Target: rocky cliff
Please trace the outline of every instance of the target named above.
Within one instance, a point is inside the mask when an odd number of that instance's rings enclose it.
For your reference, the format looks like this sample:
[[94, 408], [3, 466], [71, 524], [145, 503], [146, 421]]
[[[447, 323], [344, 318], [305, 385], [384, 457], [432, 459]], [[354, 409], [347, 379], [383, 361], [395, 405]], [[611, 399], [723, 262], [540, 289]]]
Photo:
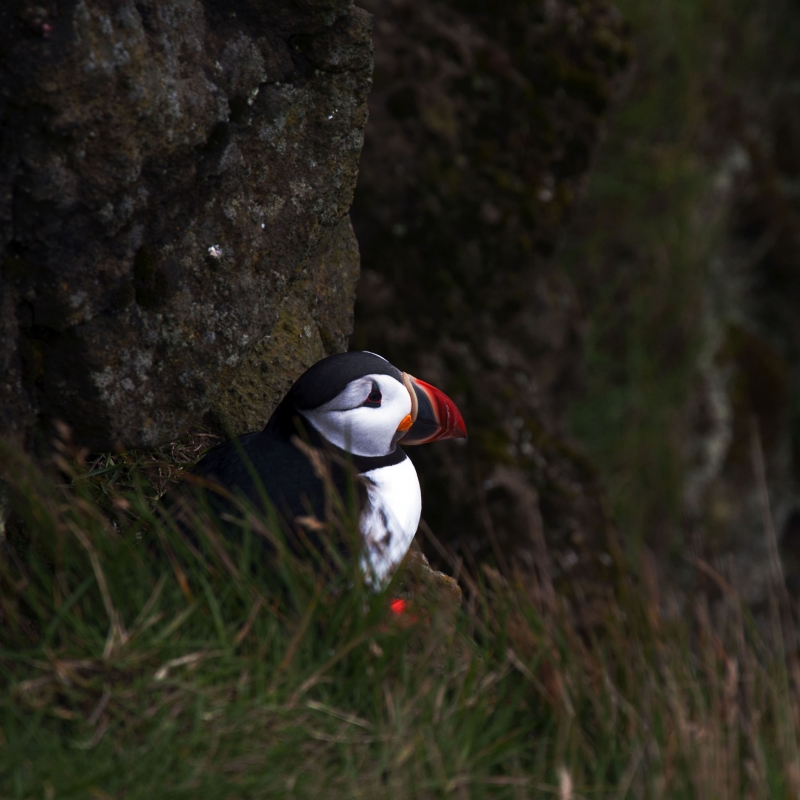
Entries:
[[445, 389], [461, 407], [470, 430], [469, 444], [422, 448], [412, 453], [422, 480], [426, 518], [436, 532], [468, 560], [486, 557], [544, 567], [543, 534], [556, 556], [549, 573], [558, 574], [610, 564], [611, 530], [594, 474], [570, 439], [564, 415], [580, 372], [582, 353], [581, 313], [569, 280], [552, 267], [552, 254], [576, 198], [580, 196], [613, 87], [629, 57], [624, 21], [606, 1], [489, 4], [464, 0], [432, 3], [372, 0], [363, 4], [375, 15], [375, 81], [352, 219], [362, 251], [363, 275], [359, 290], [353, 346], [377, 350], [408, 371]]
[[94, 0], [39, 4], [10, 0], [0, 8], [0, 430], [25, 442], [59, 418], [72, 426], [77, 439], [93, 448], [151, 446], [178, 436], [209, 413], [235, 429], [260, 425], [292, 378], [320, 356], [347, 348], [359, 252], [347, 217], [356, 178], [372, 70], [371, 16], [344, 0], [314, 2], [182, 0]]
[[[202, 419], [238, 432], [259, 427], [298, 373], [323, 355], [347, 347], [360, 244], [364, 264], [353, 347], [374, 350], [447, 391], [462, 407], [472, 435], [467, 447], [422, 448], [416, 453], [431, 527], [466, 557], [537, 563], [548, 576], [608, 566], [614, 536], [592, 468], [573, 445], [564, 415], [582, 365], [582, 317], [571, 284], [553, 265], [552, 253], [584, 185], [608, 102], [629, 58], [625, 23], [606, 0], [500, 5], [462, 0], [434, 3], [369, 0], [366, 12], [343, 2], [105, 2], [85, 0], [57, 7], [16, 3], [2, 9], [0, 205], [2, 260], [2, 429], [26, 439], [62, 418], [89, 447], [147, 447], [178, 436]], [[371, 17], [375, 15], [376, 72], [370, 120], [353, 213], [357, 244], [348, 218], [364, 131], [372, 66]], [[555, 559], [548, 567], [545, 536]]]

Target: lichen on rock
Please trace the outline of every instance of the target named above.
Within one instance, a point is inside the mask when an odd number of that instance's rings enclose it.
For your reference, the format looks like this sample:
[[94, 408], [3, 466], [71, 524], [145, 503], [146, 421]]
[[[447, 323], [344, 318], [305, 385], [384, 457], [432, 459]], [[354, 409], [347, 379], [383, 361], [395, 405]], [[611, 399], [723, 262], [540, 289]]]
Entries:
[[255, 345], [238, 368], [224, 370], [221, 379], [222, 388], [212, 408], [215, 421], [222, 429], [239, 433], [261, 429], [274, 409], [299, 375], [326, 355], [347, 350], [349, 336], [352, 330], [356, 283], [359, 275], [359, 259], [358, 246], [349, 218], [345, 217], [322, 241], [317, 251], [309, 257], [299, 276], [280, 305], [278, 320], [270, 334]]
[[[17, 0], [0, 9], [0, 301], [3, 310], [0, 332], [0, 431], [24, 441], [59, 418], [71, 425], [76, 439], [94, 448], [151, 446], [169, 440], [201, 420], [247, 356], [269, 337], [289, 299], [305, 282], [323, 281], [347, 295], [357, 269], [357, 250], [338, 244], [354, 190], [371, 80], [371, 17], [345, 0], [316, 4], [151, 0], [85, 0], [68, 6], [36, 5]], [[340, 302], [310, 316], [317, 320], [322, 353], [341, 349], [352, 309]], [[304, 328], [289, 337], [293, 348], [304, 348]]]

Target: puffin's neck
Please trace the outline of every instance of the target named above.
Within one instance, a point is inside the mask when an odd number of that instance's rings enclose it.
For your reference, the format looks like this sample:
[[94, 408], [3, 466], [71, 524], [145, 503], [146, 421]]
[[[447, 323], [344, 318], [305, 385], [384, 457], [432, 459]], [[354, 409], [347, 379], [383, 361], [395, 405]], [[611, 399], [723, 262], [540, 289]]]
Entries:
[[263, 432], [275, 438], [290, 441], [293, 436], [297, 436], [315, 448], [326, 451], [353, 465], [359, 474], [400, 463], [407, 459], [407, 455], [399, 446], [395, 446], [394, 450], [386, 455], [374, 457], [353, 454], [331, 443], [305, 418], [284, 400], [276, 409]]

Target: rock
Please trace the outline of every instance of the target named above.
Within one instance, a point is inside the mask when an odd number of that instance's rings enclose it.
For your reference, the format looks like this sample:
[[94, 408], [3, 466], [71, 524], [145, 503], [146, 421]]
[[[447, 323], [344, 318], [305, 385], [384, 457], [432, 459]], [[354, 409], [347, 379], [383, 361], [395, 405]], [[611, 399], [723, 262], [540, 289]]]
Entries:
[[359, 276], [359, 258], [358, 245], [348, 216], [322, 240], [316, 253], [311, 256], [291, 290], [279, 306], [279, 316], [271, 334], [253, 347], [240, 366], [223, 371], [220, 381], [222, 388], [212, 407], [221, 428], [236, 432], [258, 430], [264, 426], [271, 413], [300, 374], [326, 355], [346, 351], [349, 335], [352, 331], [356, 284]]
[[[210, 408], [229, 409], [231, 425], [269, 417], [269, 407], [251, 413], [243, 406], [250, 397], [268, 405], [311, 358], [344, 349], [352, 312], [348, 299], [358, 270], [358, 254], [347, 223], [365, 127], [372, 58], [371, 15], [342, 0], [315, 3], [178, 0], [124, 0], [111, 4], [95, 0], [41, 6], [15, 0], [0, 9], [0, 373], [0, 432], [24, 442], [59, 418], [72, 426], [76, 440], [93, 448], [153, 446], [174, 438], [201, 420]], [[270, 355], [281, 340], [281, 359]]]
[[568, 215], [585, 182], [606, 105], [629, 56], [623, 20], [605, 0], [504, 5], [502, 12], [487, 3], [439, 2], [415, 4], [401, 0], [364, 3], [375, 15], [375, 83], [353, 214], [364, 270], [359, 289], [353, 346], [373, 350], [447, 392], [461, 408], [470, 433], [469, 441], [409, 451], [421, 475], [425, 517], [433, 530], [469, 564], [492, 558], [534, 566], [542, 549], [540, 527], [554, 553], [550, 579], [582, 569], [605, 570], [614, 537], [595, 473], [569, 437], [565, 411], [576, 387], [582, 364], [582, 314], [569, 280], [553, 268], [551, 256]]
[[453, 577], [432, 568], [427, 558], [415, 541], [404, 560], [400, 581], [401, 595], [409, 598], [416, 608], [428, 610], [430, 612], [444, 612], [452, 615], [461, 605], [463, 598], [462, 591], [458, 583]]

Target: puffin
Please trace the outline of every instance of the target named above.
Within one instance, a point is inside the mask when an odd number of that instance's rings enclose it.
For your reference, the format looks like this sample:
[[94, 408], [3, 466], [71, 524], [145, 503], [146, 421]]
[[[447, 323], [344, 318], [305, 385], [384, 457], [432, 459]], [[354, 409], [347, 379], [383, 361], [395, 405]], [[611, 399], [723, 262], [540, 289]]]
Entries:
[[386, 585], [408, 550], [417, 531], [422, 509], [421, 489], [414, 465], [401, 447], [467, 437], [464, 419], [454, 402], [439, 389], [401, 370], [379, 355], [366, 351], [334, 354], [314, 364], [297, 379], [272, 414], [264, 429], [223, 442], [208, 450], [192, 470], [196, 483], [225, 491], [209, 492], [212, 507], [220, 516], [236, 514], [236, 506], [225, 497], [238, 497], [265, 511], [265, 496], [279, 516], [292, 526], [311, 518], [326, 520], [325, 486], [312, 462], [314, 450], [327, 454], [332, 482], [343, 499], [357, 483], [359, 531], [363, 539], [359, 563], [367, 585], [377, 590]]

